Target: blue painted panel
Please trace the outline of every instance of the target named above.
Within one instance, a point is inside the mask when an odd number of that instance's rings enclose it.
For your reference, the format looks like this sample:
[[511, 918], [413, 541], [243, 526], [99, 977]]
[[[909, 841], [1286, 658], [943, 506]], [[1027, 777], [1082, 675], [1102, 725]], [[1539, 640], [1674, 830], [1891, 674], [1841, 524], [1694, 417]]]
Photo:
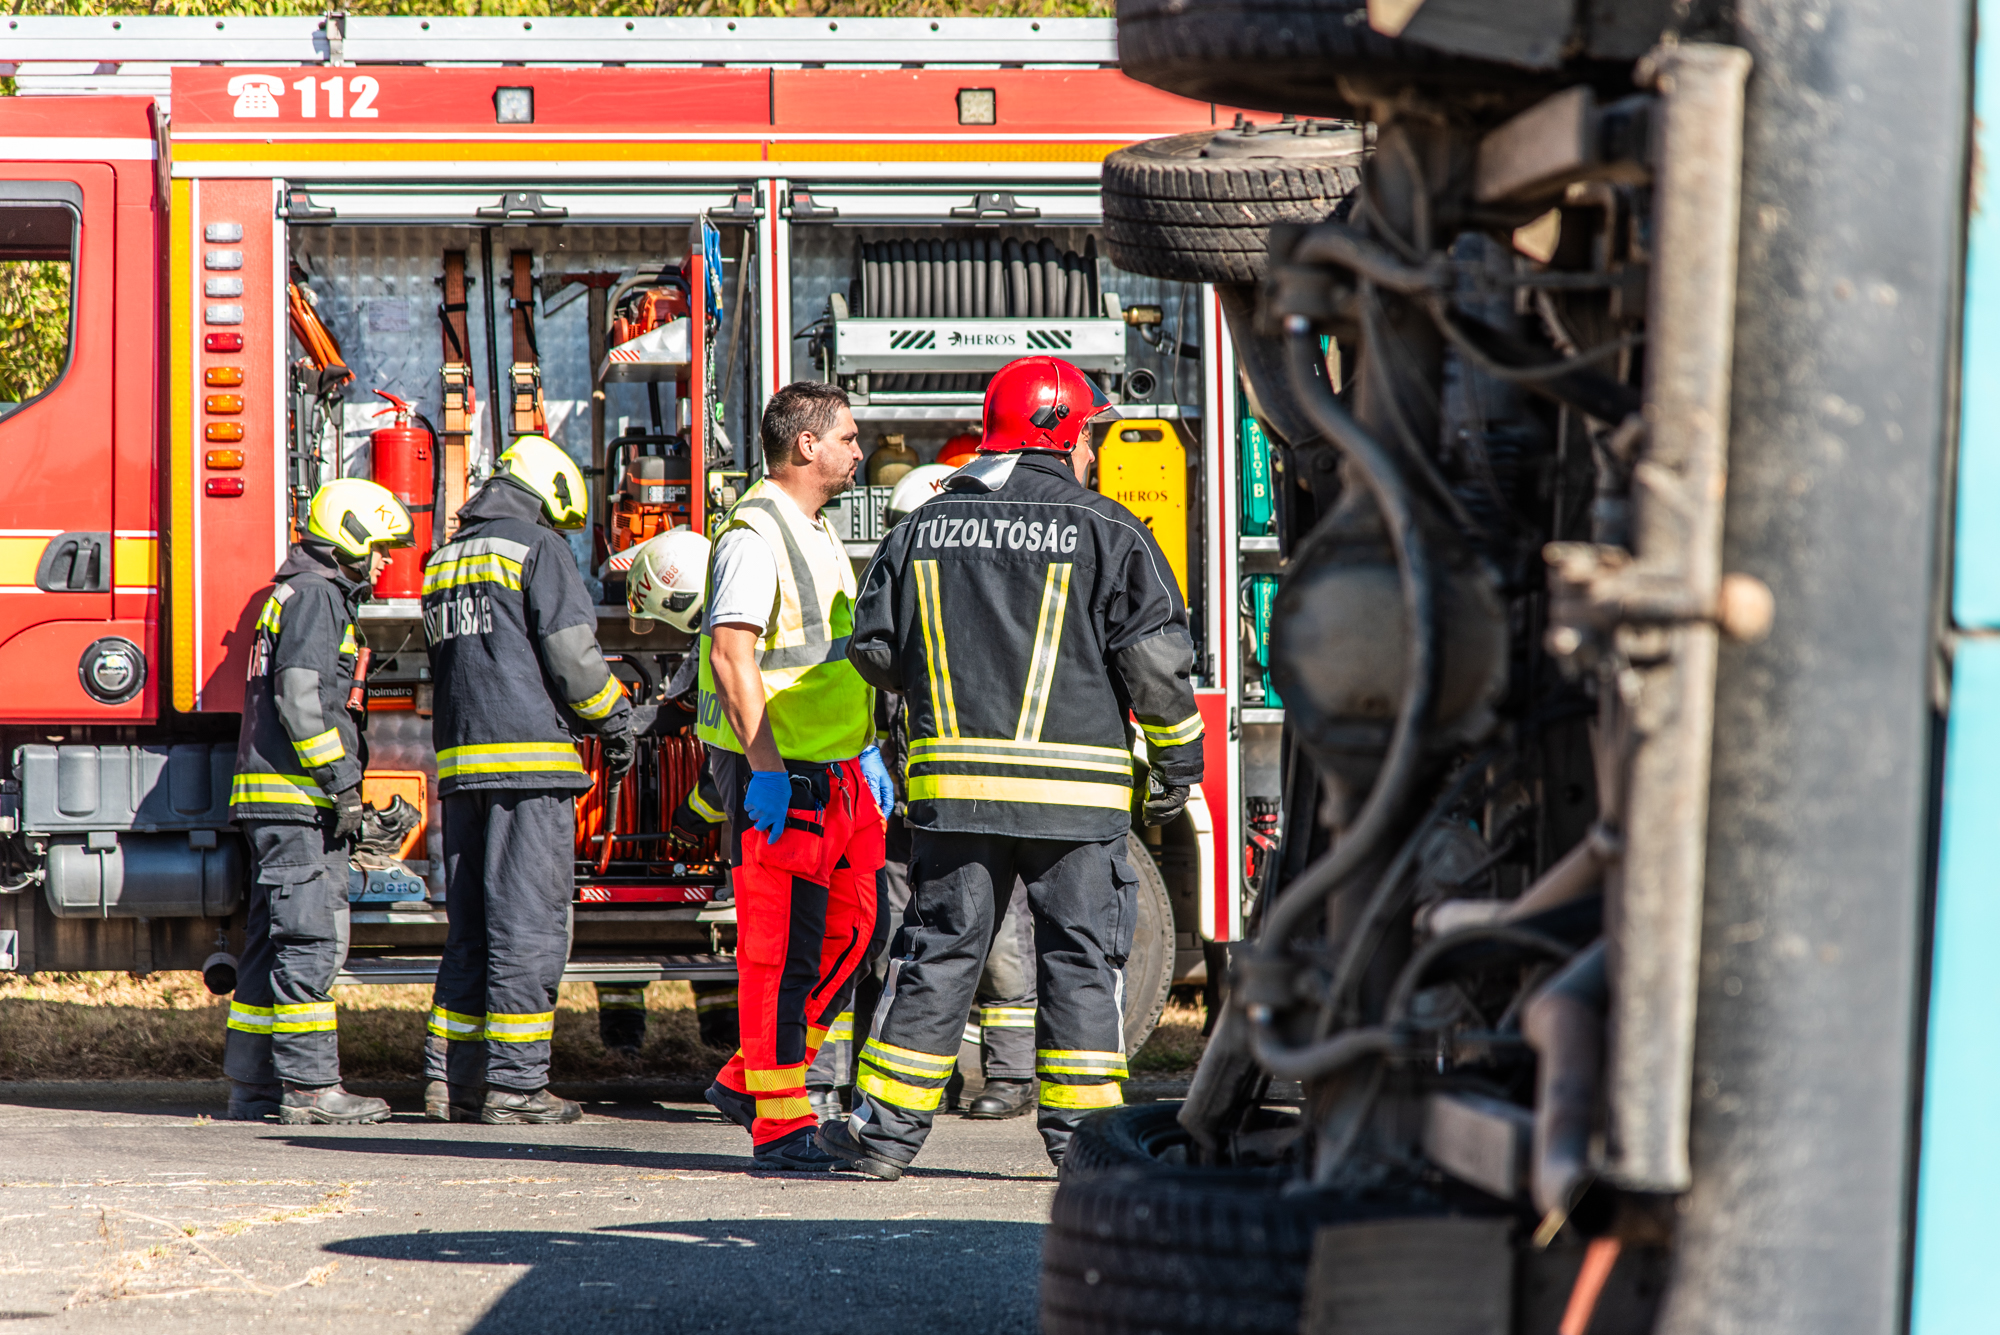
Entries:
[[1995, 64], [1994, 44], [2000, 41], [2000, 0], [1979, 0], [1978, 40], [1974, 63], [1976, 163], [1985, 164], [1973, 180], [1965, 297], [1953, 611], [1956, 622], [1964, 628], [2000, 629], [2000, 202], [1992, 199], [2000, 157], [2000, 67]]
[[1919, 1186], [1911, 1335], [1990, 1335], [2000, 1323], [2000, 1255], [1996, 1255], [1996, 1203], [2000, 1203], [2000, 1062], [1994, 1054], [2000, 1027], [2000, 640], [1963, 641], [1956, 656], [1947, 746]]

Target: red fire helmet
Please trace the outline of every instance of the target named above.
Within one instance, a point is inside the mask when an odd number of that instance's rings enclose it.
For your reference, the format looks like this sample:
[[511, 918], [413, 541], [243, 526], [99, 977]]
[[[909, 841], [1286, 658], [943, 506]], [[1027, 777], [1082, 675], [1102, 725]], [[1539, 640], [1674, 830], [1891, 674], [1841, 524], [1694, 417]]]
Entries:
[[984, 452], [1010, 452], [1032, 448], [1067, 454], [1077, 445], [1089, 423], [1111, 409], [1110, 400], [1096, 384], [1073, 364], [1050, 356], [1030, 356], [1008, 363], [994, 375], [985, 393], [980, 450]]

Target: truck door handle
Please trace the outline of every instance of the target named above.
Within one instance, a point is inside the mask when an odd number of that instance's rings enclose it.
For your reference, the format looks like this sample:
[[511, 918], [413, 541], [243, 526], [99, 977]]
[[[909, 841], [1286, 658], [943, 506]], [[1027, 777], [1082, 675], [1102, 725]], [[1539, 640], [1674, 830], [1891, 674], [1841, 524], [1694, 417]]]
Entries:
[[103, 531], [78, 531], [62, 533], [49, 541], [39, 561], [36, 576], [36, 588], [51, 592], [109, 592], [111, 588], [111, 533]]

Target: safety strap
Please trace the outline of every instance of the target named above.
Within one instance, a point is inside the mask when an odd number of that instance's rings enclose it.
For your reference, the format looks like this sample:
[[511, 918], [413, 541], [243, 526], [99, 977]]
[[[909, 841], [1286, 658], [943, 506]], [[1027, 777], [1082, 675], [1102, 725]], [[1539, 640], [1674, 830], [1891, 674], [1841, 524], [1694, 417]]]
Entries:
[[444, 358], [440, 373], [442, 392], [441, 464], [444, 474], [442, 494], [437, 500], [445, 515], [440, 544], [453, 538], [458, 527], [457, 511], [465, 503], [473, 416], [476, 400], [468, 351], [466, 266], [467, 252], [460, 250], [444, 251], [443, 301], [439, 308]]
[[533, 323], [533, 302], [532, 251], [512, 251], [512, 293], [509, 305], [512, 313], [513, 348], [510, 375], [512, 398], [511, 435], [546, 434], [547, 426], [538, 351]]

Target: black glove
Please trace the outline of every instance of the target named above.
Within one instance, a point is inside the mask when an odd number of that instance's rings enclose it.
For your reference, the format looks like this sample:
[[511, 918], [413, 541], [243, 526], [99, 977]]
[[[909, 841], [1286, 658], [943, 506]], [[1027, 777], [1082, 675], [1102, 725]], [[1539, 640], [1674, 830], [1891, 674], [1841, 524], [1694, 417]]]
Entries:
[[334, 794], [335, 824], [334, 834], [337, 841], [352, 840], [362, 832], [365, 808], [361, 787], [356, 785]]
[[1144, 806], [1144, 822], [1149, 827], [1165, 826], [1178, 817], [1186, 806], [1190, 790], [1186, 784], [1163, 784], [1157, 776], [1148, 774], [1148, 793]]
[[630, 732], [621, 731], [604, 735], [602, 739], [603, 751], [610, 779], [615, 782], [624, 778], [632, 769], [636, 760], [636, 749], [635, 740]]

